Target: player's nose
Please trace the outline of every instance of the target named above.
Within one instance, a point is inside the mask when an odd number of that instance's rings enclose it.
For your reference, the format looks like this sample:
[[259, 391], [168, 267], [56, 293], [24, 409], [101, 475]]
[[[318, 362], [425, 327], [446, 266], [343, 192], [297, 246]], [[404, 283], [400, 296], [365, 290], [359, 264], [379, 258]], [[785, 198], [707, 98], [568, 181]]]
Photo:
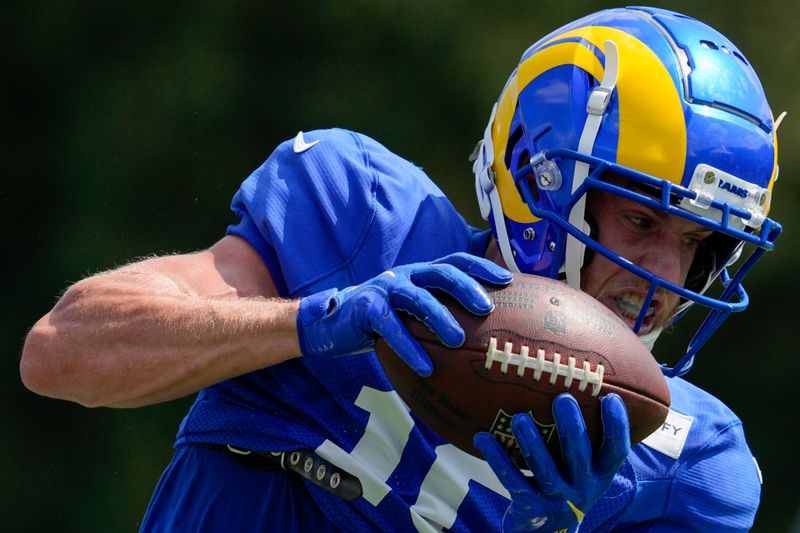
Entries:
[[687, 265], [683, 265], [684, 259], [683, 246], [680, 234], [666, 229], [653, 236], [643, 247], [636, 262], [640, 267], [665, 280], [680, 286], [683, 285]]

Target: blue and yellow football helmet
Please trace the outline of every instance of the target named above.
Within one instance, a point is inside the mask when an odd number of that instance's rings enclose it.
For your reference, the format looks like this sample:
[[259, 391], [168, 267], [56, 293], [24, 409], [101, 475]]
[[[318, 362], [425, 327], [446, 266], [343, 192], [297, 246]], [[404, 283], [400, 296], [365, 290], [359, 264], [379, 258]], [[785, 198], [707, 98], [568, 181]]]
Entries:
[[[660, 289], [678, 294], [681, 303], [670, 320], [672, 324], [695, 302], [710, 309], [682, 358], [671, 368], [664, 366], [666, 375], [681, 375], [690, 369], [695, 354], [730, 313], [743, 310], [749, 302], [741, 280], [765, 251], [772, 250], [782, 227], [768, 216], [773, 185], [778, 178], [776, 124], [756, 73], [739, 49], [720, 33], [693, 18], [660, 9], [633, 7], [602, 11], [568, 24], [538, 41], [525, 52], [494, 106], [484, 137], [473, 154], [476, 189], [483, 217], [489, 220], [501, 252], [510, 269], [564, 280], [580, 288], [580, 272], [587, 252], [599, 254], [648, 281], [649, 290], [633, 330], [638, 332], [656, 292]], [[602, 190], [705, 226], [715, 232], [698, 251], [683, 287], [647, 271], [596, 241], [585, 213], [586, 194], [593, 189]], [[641, 336], [651, 348], [661, 329]], [[745, 243], [752, 252], [746, 259], [740, 258]], [[626, 186], [609, 176], [624, 177]]]

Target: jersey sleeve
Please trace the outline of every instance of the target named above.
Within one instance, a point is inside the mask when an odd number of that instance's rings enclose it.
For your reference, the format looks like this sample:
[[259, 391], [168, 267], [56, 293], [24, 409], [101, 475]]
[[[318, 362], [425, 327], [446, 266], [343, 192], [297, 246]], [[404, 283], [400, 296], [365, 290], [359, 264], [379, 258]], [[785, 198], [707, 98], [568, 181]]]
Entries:
[[295, 152], [292, 141], [283, 142], [258, 169], [242, 183], [230, 206], [241, 220], [226, 232], [244, 238], [259, 252], [283, 297], [298, 297], [331, 287], [345, 287], [368, 279], [395, 265], [435, 259], [453, 252], [472, 250], [474, 232], [465, 222], [442, 192], [419, 167], [397, 155], [367, 136], [341, 129], [311, 131], [305, 134], [305, 148]]
[[599, 528], [591, 531], [613, 531], [618, 533], [718, 532], [722, 533], [750, 531], [759, 504], [761, 479], [759, 469], [745, 441], [741, 423], [737, 421], [725, 427], [703, 446], [681, 462], [671, 481], [639, 474], [638, 489], [663, 494], [663, 508], [659, 497], [650, 498], [650, 514], [658, 515], [638, 520], [629, 516], [614, 528]]
[[342, 130], [324, 130], [305, 134], [306, 143], [316, 143], [300, 153], [294, 153], [292, 141], [287, 141], [278, 146], [268, 159], [244, 181], [232, 200], [231, 208], [240, 219], [239, 223], [229, 227], [227, 233], [243, 237], [259, 252], [284, 296], [289, 296], [308, 285], [342, 268], [355, 254], [367, 231], [374, 213], [377, 179], [360, 139], [356, 134]]
[[759, 503], [761, 490], [761, 474], [746, 441], [742, 423], [735, 413], [716, 397], [681, 378], [667, 378], [672, 401], [666, 421], [650, 436], [631, 450], [628, 460], [632, 468], [627, 477], [634, 485], [633, 498], [625, 505], [622, 513], [605, 521], [604, 527], [594, 531], [654, 532], [691, 531], [698, 532], [729, 532], [748, 531], [752, 526]]
[[721, 430], [706, 445], [699, 449], [682, 464], [673, 483], [672, 494], [665, 513], [663, 526], [652, 531], [672, 531], [676, 528], [683, 531], [706, 531], [725, 532], [748, 531], [752, 526], [760, 500], [761, 484], [760, 474], [754, 458], [746, 443], [741, 422], [736, 421]]

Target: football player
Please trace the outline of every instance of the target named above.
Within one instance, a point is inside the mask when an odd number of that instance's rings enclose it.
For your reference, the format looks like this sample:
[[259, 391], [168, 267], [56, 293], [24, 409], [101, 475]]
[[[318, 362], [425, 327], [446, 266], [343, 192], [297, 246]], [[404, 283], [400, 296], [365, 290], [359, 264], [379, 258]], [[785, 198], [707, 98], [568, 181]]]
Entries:
[[[637, 7], [602, 11], [560, 28], [528, 48], [503, 89], [472, 159], [479, 206], [492, 228], [482, 231], [468, 226], [438, 188], [415, 166], [364, 135], [338, 129], [303, 133], [280, 145], [237, 191], [231, 206], [240, 219], [213, 247], [193, 254], [149, 258], [75, 283], [28, 334], [21, 366], [23, 381], [33, 391], [86, 404], [134, 407], [200, 392], [180, 427], [174, 457], [155, 490], [141, 530], [396, 531], [738, 531], [750, 528], [759, 501], [760, 479], [738, 418], [716, 398], [681, 379], [702, 345], [729, 314], [748, 305], [741, 280], [779, 235], [781, 227], [767, 216], [777, 171], [776, 124], [752, 65], [728, 39], [697, 20], [664, 10]], [[649, 346], [691, 307], [707, 308], [708, 316], [675, 366], [664, 366], [673, 400], [670, 414], [661, 429], [631, 449], [625, 405], [613, 393], [603, 398], [604, 443], [592, 451], [575, 399], [565, 393], [552, 405], [564, 449], [564, 468], [556, 467], [529, 415], [515, 415], [511, 425], [533, 476], [515, 467], [492, 434], [481, 433], [474, 439], [486, 460], [477, 459], [444, 441], [410, 413], [387, 380], [372, 350], [380, 335], [420, 375], [431, 373], [431, 362], [397, 317], [407, 311], [429, 326], [447, 346], [459, 346], [465, 333], [429, 290], [445, 290], [476, 315], [492, 312], [493, 304], [482, 284], [502, 285], [511, 279], [507, 269], [563, 280], [595, 297], [628, 323]]]

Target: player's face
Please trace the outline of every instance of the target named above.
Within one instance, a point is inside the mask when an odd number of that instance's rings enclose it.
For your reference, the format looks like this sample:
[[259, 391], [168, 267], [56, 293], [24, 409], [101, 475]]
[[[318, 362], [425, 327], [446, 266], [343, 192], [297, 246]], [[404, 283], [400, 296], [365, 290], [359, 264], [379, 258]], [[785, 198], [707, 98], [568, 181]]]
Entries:
[[[598, 242], [644, 269], [680, 286], [684, 283], [699, 243], [711, 234], [710, 230], [687, 220], [650, 209], [636, 202], [601, 191], [592, 191], [587, 198], [587, 211], [597, 224]], [[595, 254], [589, 263], [581, 270], [581, 288], [606, 306], [633, 328], [650, 286], [649, 282], [612, 262], [599, 254]], [[659, 287], [654, 297], [639, 333], [645, 334], [665, 323], [678, 303], [678, 296]]]

